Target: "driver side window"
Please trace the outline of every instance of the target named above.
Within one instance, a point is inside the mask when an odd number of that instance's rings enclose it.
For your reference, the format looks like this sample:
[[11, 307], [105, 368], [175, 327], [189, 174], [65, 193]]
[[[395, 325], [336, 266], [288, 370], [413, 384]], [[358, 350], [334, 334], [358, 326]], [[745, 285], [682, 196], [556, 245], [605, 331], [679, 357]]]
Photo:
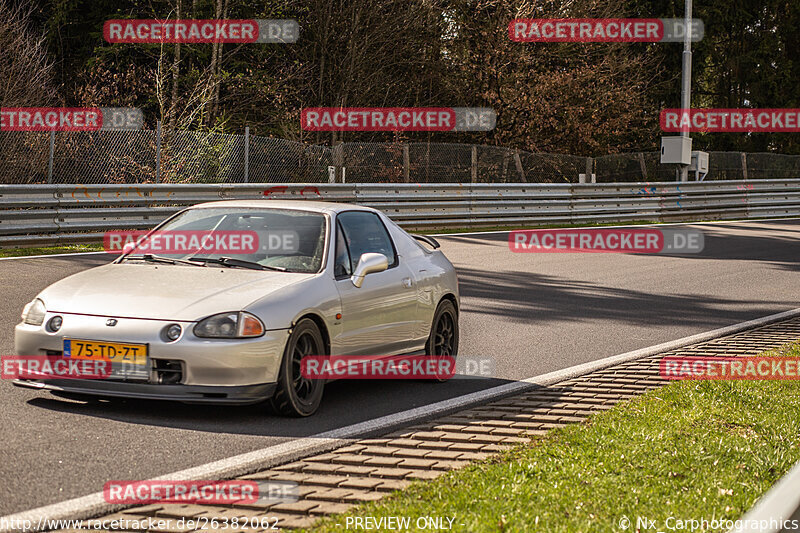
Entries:
[[362, 254], [367, 253], [380, 253], [386, 256], [389, 262], [389, 268], [396, 266], [399, 262], [390, 236], [379, 217], [375, 213], [364, 211], [347, 211], [337, 215], [337, 244], [335, 270], [335, 276], [349, 276], [355, 268]]

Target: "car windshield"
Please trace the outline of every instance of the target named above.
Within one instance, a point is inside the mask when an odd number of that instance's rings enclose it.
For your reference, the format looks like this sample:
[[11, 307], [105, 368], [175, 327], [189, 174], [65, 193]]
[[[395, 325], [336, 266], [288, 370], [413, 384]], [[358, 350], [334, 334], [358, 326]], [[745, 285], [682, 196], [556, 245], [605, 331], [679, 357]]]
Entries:
[[190, 261], [199, 265], [220, 266], [309, 273], [315, 273], [320, 271], [324, 254], [327, 231], [326, 217], [319, 213], [289, 209], [243, 208], [226, 207], [189, 209], [168, 222], [146, 238], [140, 240], [132, 250], [126, 250], [125, 260], [145, 259], [180, 264]]

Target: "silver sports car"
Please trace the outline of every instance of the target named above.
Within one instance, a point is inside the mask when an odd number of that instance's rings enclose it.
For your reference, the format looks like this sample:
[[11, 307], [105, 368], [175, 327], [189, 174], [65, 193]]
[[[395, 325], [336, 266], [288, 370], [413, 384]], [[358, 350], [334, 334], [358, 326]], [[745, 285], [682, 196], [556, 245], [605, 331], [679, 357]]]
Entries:
[[[196, 205], [167, 219], [148, 236], [131, 243], [115, 262], [67, 277], [43, 290], [24, 310], [15, 331], [16, 354], [110, 360], [112, 371], [107, 379], [25, 379], [14, 381], [17, 386], [44, 389], [63, 396], [167, 399], [195, 403], [254, 403], [268, 398], [276, 412], [297, 416], [312, 415], [320, 405], [325, 381], [305, 378], [299, 362], [307, 355], [390, 355], [407, 354], [456, 357], [458, 346], [459, 297], [456, 272], [433, 238], [409, 234], [377, 210], [353, 205], [304, 201], [217, 201]], [[254, 236], [257, 246], [232, 249], [224, 241], [216, 246], [186, 246], [158, 254], [146, 244], [158, 235], [182, 233]]]

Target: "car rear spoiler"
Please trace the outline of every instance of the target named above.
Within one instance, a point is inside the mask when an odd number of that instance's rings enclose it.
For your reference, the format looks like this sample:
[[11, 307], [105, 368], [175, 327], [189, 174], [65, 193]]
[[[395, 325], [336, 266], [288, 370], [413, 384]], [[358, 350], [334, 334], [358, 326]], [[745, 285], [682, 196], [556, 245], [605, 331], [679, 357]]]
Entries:
[[438, 241], [432, 237], [426, 235], [414, 234], [410, 235], [415, 239], [424, 242], [429, 245], [434, 249], [440, 248], [440, 245]]

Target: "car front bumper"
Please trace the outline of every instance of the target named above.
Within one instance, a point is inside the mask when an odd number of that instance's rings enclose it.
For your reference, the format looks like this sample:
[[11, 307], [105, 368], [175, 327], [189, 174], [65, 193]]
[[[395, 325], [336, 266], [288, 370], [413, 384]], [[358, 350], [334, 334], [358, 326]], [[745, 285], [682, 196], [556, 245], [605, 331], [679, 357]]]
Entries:
[[78, 396], [89, 396], [109, 398], [123, 398], [176, 401], [186, 403], [211, 404], [253, 404], [272, 397], [276, 386], [274, 383], [257, 385], [215, 387], [211, 386], [198, 386], [175, 384], [159, 384], [109, 381], [105, 380], [27, 380], [19, 379], [12, 382], [16, 386], [33, 389], [46, 390], [56, 395], [72, 398]]
[[[219, 403], [247, 403], [270, 397], [274, 389], [282, 356], [288, 336], [288, 329], [269, 330], [261, 337], [250, 339], [209, 339], [196, 337], [193, 333], [194, 322], [169, 321], [57, 313], [48, 312], [42, 326], [34, 326], [22, 323], [15, 327], [15, 351], [17, 355], [61, 355], [63, 351], [63, 339], [68, 338], [112, 342], [146, 344], [149, 349], [145, 376], [134, 380], [119, 378], [88, 380], [18, 380], [17, 385], [60, 392], [137, 398], [172, 399], [180, 401], [215, 400]], [[171, 324], [180, 324], [184, 331], [177, 340], [170, 342], [164, 337], [164, 329]], [[174, 368], [180, 367], [180, 378], [176, 382], [165, 379], [161, 367], [166, 361]], [[63, 318], [63, 325], [57, 333], [49, 332], [45, 326], [56, 313]], [[105, 325], [108, 318], [115, 318], [118, 322], [112, 327]]]

